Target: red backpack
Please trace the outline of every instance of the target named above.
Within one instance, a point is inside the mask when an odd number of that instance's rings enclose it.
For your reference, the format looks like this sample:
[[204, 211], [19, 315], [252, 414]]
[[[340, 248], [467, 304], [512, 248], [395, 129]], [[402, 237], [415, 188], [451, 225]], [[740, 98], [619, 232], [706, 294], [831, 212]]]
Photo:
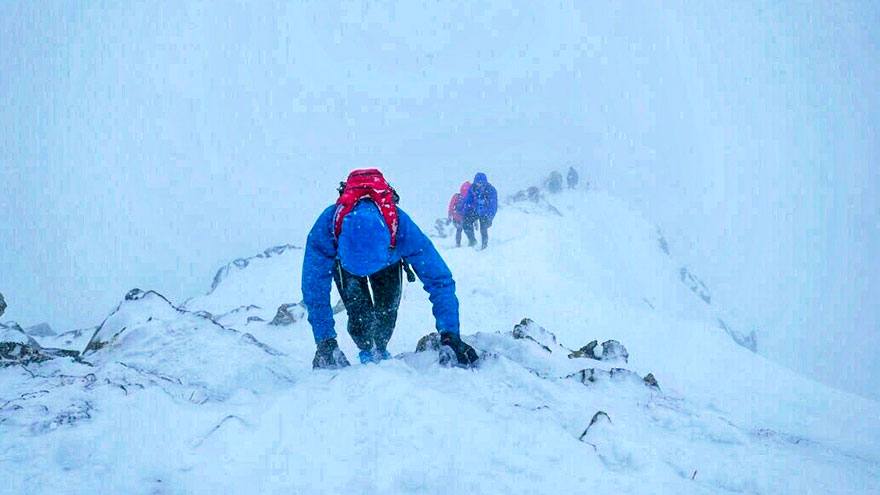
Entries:
[[340, 185], [340, 194], [334, 216], [334, 233], [337, 240], [340, 235], [344, 218], [355, 206], [361, 199], [370, 199], [376, 204], [382, 214], [390, 233], [390, 248], [396, 248], [399, 217], [396, 205], [398, 196], [378, 169], [359, 169], [351, 172], [346, 182]]

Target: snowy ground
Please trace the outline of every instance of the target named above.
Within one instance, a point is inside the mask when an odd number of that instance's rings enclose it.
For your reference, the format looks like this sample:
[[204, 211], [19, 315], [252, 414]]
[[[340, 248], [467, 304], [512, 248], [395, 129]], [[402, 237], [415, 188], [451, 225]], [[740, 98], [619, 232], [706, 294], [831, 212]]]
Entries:
[[[389, 347], [398, 359], [331, 372], [310, 370], [314, 346], [308, 324], [301, 320], [286, 326], [269, 325], [279, 305], [298, 302], [302, 250], [290, 245], [230, 265], [219, 273], [209, 293], [174, 304], [151, 292], [134, 293], [103, 323], [79, 362], [66, 357], [0, 370], [0, 493], [437, 493], [880, 493], [880, 404], [828, 388], [793, 373], [738, 345], [717, 323], [723, 312], [700, 298], [681, 279], [680, 266], [661, 248], [656, 228], [614, 198], [600, 192], [574, 192], [552, 198], [552, 204], [517, 204], [504, 207], [496, 221], [489, 250], [455, 249], [450, 238], [434, 239], [457, 278], [465, 339], [488, 355], [478, 371], [442, 367], [435, 352], [413, 353], [418, 339], [434, 329], [427, 297], [417, 284], [407, 285], [397, 330]], [[570, 349], [610, 339], [621, 341], [629, 351], [629, 362], [567, 357]], [[344, 312], [336, 317], [342, 349], [353, 359], [356, 349], [344, 333]], [[550, 331], [528, 326], [526, 338], [514, 338], [511, 329], [525, 316]], [[643, 382], [649, 372], [657, 378], [659, 388]], [[428, 230], [432, 219], [416, 219]], [[291, 239], [302, 244], [304, 232]]]

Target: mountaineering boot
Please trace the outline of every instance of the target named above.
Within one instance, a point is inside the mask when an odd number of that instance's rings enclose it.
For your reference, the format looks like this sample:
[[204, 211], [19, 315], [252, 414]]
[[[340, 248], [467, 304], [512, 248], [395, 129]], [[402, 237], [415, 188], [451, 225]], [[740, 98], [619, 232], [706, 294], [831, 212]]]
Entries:
[[379, 362], [375, 357], [373, 350], [361, 350], [358, 355], [361, 364], [365, 364]]
[[445, 346], [452, 350], [459, 365], [465, 367], [471, 367], [476, 364], [479, 359], [477, 352], [468, 344], [461, 340], [460, 336], [451, 332], [441, 332], [441, 346]]
[[344, 354], [339, 348], [335, 338], [330, 338], [318, 343], [316, 352], [313, 361], [313, 369], [338, 369], [346, 367], [350, 365]]
[[378, 363], [384, 360], [390, 359], [391, 355], [387, 350], [383, 349], [375, 349], [371, 350], [363, 350], [359, 352], [359, 359], [362, 364], [374, 363]]

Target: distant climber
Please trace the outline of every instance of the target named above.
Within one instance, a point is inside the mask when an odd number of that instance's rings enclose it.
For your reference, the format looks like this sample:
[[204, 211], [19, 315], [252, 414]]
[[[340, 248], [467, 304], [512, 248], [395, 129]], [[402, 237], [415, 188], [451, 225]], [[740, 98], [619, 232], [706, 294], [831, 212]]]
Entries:
[[579, 175], [577, 171], [576, 171], [574, 167], [570, 167], [567, 173], [566, 180], [567, 178], [567, 185], [569, 189], [574, 189], [577, 187], [579, 180]]
[[460, 248], [462, 234], [464, 217], [458, 210], [458, 206], [466, 197], [471, 184], [470, 182], [466, 181], [460, 187], [460, 191], [452, 196], [448, 208], [448, 220], [452, 222], [456, 229], [456, 246]]
[[353, 170], [341, 187], [338, 201], [324, 210], [308, 235], [302, 271], [302, 294], [317, 347], [313, 363], [314, 368], [334, 369], [348, 366], [349, 362], [338, 346], [330, 300], [331, 278], [335, 283], [348, 313], [348, 332], [359, 349], [361, 363], [376, 362], [390, 358], [387, 347], [395, 327], [401, 295], [403, 272], [410, 265], [422, 282], [433, 305], [433, 313], [442, 344], [451, 348], [461, 366], [470, 366], [478, 360], [478, 354], [459, 336], [459, 305], [451, 272], [429, 239], [397, 204], [398, 196], [377, 169]]
[[463, 218], [463, 229], [468, 238], [470, 248], [476, 246], [476, 241], [474, 231], [475, 225], [478, 221], [481, 235], [482, 249], [486, 248], [488, 244], [488, 229], [491, 225], [496, 214], [498, 205], [496, 188], [488, 182], [485, 173], [477, 173], [471, 186], [464, 200], [460, 202], [457, 209]]
[[561, 192], [563, 187], [563, 180], [562, 176], [560, 172], [554, 170], [550, 175], [545, 181], [545, 186], [550, 193], [556, 194]]

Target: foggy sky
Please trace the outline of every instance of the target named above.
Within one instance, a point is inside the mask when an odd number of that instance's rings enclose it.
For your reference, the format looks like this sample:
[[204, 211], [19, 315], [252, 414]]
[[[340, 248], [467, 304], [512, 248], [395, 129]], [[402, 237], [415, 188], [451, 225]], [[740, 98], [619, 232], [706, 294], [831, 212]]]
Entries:
[[880, 251], [880, 185], [878, 153], [880, 11], [871, 3], [719, 3], [627, 5], [565, 2], [539, 10], [527, 3], [493, 2], [491, 7], [446, 3], [258, 5], [248, 7], [226, 3], [76, 4], [5, 2], [0, 6], [0, 208], [5, 220], [0, 231], [0, 288], [10, 305], [5, 318], [67, 329], [98, 324], [130, 287], [153, 288], [179, 301], [206, 289], [217, 266], [276, 244], [300, 242], [317, 213], [334, 199], [335, 184], [352, 168], [379, 165], [396, 185], [408, 210], [424, 225], [443, 215], [447, 196], [476, 171], [486, 171], [502, 193], [537, 180], [551, 169], [577, 165], [596, 185], [628, 199], [665, 229], [675, 254], [704, 278], [722, 304], [756, 327], [764, 354], [833, 385], [878, 397], [872, 382], [880, 378], [877, 296], [880, 270], [872, 255]]

